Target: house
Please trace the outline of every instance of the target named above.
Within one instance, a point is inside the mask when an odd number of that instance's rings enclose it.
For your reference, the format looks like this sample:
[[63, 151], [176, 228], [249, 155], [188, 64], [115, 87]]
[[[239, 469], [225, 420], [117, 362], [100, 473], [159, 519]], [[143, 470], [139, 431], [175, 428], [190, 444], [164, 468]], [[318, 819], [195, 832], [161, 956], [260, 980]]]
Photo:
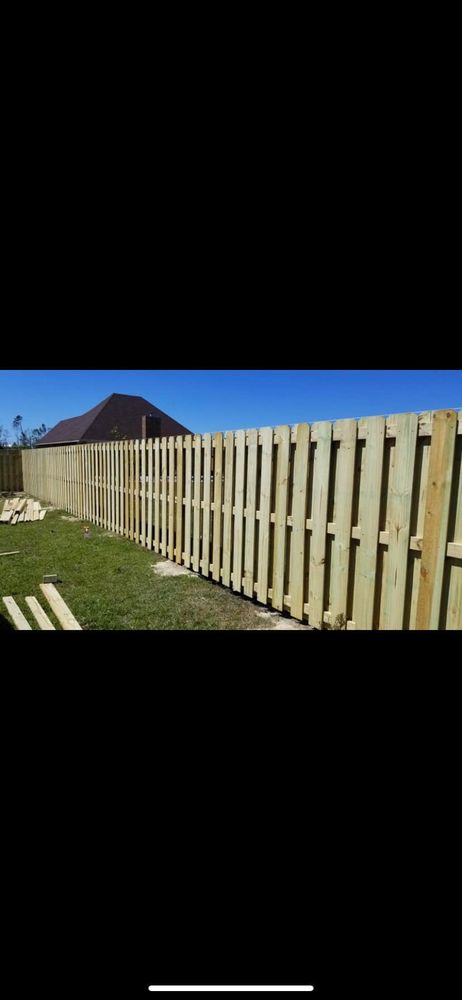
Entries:
[[125, 439], [129, 440], [190, 434], [192, 432], [142, 397], [113, 393], [92, 409], [82, 415], [61, 421], [35, 444], [37, 448]]

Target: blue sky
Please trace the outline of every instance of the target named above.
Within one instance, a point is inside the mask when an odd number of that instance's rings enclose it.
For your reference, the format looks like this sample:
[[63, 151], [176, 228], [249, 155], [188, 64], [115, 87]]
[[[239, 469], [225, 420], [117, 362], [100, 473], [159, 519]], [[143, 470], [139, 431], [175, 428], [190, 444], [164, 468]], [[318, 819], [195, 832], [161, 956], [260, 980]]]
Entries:
[[43, 422], [50, 428], [60, 420], [86, 412], [113, 391], [143, 396], [195, 432], [235, 429], [321, 420], [453, 407], [462, 408], [462, 370], [158, 370], [0, 370], [0, 423], [10, 431], [13, 417], [20, 413], [24, 419], [24, 426], [33, 428]]

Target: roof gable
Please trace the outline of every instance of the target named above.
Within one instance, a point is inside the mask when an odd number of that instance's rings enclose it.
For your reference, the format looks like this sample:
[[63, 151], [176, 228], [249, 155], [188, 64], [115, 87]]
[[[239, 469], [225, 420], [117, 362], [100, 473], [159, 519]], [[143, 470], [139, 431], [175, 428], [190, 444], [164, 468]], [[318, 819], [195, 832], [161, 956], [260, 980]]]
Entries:
[[141, 417], [150, 414], [161, 419], [161, 436], [188, 434], [192, 432], [166, 414], [153, 404], [142, 397], [113, 393], [92, 409], [80, 416], [61, 421], [38, 442], [38, 447], [45, 447], [49, 445], [72, 444], [82, 442], [113, 440], [116, 427], [125, 438], [134, 439], [141, 437]]

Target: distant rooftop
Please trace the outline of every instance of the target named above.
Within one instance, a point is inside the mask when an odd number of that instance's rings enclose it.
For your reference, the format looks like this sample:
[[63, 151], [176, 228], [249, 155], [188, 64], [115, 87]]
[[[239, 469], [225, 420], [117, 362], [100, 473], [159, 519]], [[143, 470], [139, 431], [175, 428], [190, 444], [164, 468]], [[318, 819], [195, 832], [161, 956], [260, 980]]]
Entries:
[[[120, 439], [138, 439], [144, 436], [143, 427], [147, 429], [146, 437], [161, 437], [193, 433], [143, 397], [113, 393], [96, 406], [82, 415], [62, 420], [39, 441], [36, 447], [45, 447], [68, 444], [87, 443]], [[148, 418], [144, 425], [143, 417]]]

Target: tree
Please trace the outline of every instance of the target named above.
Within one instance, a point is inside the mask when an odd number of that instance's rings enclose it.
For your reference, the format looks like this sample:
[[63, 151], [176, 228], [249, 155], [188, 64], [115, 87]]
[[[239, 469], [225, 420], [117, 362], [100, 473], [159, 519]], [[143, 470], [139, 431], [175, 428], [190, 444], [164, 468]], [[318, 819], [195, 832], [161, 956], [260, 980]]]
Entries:
[[0, 425], [0, 448], [4, 448], [8, 447], [8, 438], [7, 431], [2, 427], [4, 426]]
[[46, 434], [48, 429], [44, 423], [31, 431], [30, 429], [24, 429], [22, 423], [23, 419], [21, 415], [17, 415], [13, 420], [12, 424], [16, 434], [16, 443], [18, 447], [25, 449], [30, 449]]

